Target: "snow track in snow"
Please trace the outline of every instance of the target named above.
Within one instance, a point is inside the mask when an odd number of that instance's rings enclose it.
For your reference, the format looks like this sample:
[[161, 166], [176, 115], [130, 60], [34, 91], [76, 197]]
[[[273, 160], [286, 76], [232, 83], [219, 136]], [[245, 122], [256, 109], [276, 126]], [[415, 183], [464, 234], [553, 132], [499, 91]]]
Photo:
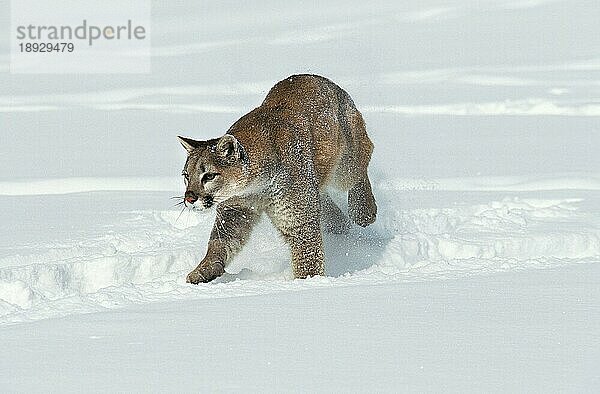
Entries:
[[[513, 270], [548, 267], [585, 262], [600, 261], [600, 219], [597, 214], [598, 191], [568, 190], [541, 193], [426, 190], [398, 181], [377, 184], [376, 190], [379, 206], [379, 216], [375, 225], [365, 229], [353, 228], [348, 236], [325, 235], [327, 277], [297, 281], [292, 279], [286, 246], [265, 219], [259, 224], [247, 246], [226, 269], [228, 273], [214, 283], [196, 286], [184, 284], [185, 275], [203, 256], [214, 217], [210, 214], [180, 213], [174, 210], [124, 209], [111, 208], [105, 225], [90, 225], [94, 230], [69, 239], [54, 240], [51, 233], [43, 240], [2, 246], [0, 261], [0, 325], [102, 310], [136, 304], [187, 298], [233, 297], [336, 286], [372, 285], [410, 281], [439, 280]], [[86, 196], [102, 207], [120, 205], [127, 192], [72, 194], [53, 197], [64, 200]], [[560, 179], [520, 183], [524, 190], [535, 189], [535, 183], [560, 185]], [[454, 180], [455, 189], [464, 189], [478, 182]], [[164, 206], [164, 196], [154, 194], [150, 206]], [[594, 185], [594, 178], [582, 179], [580, 184]], [[104, 215], [107, 208], [98, 208]]]

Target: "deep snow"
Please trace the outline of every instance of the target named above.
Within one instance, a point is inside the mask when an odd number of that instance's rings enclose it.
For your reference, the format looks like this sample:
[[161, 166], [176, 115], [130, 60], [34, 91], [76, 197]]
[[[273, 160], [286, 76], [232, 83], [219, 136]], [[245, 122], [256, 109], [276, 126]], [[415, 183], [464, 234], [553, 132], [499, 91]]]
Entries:
[[[584, 189], [595, 184], [596, 180], [579, 177], [581, 190], [574, 189], [576, 182], [566, 182], [566, 190], [545, 190], [546, 186], [560, 189], [561, 180], [547, 179], [530, 183], [518, 178], [493, 180], [455, 179], [424, 184], [388, 179], [374, 185], [380, 207], [378, 221], [367, 229], [353, 228], [348, 236], [327, 235], [325, 239], [327, 277], [304, 281], [290, 281], [289, 253], [273, 227], [265, 219], [253, 233], [249, 243], [227, 268], [228, 274], [213, 283], [196, 287], [184, 283], [185, 274], [203, 257], [215, 212], [199, 213], [171, 208], [170, 193], [146, 191], [88, 192], [60, 195], [3, 196], [0, 201], [6, 208], [1, 220], [14, 230], [6, 234], [0, 246], [0, 323], [11, 323], [179, 298], [213, 298], [272, 293], [327, 287], [340, 287], [454, 278], [470, 275], [533, 268], [549, 268], [600, 260], [600, 191]], [[161, 181], [147, 182], [148, 190]], [[115, 188], [124, 183], [116, 180]], [[486, 186], [493, 191], [482, 191]]]
[[[598, 285], [600, 258], [600, 41], [597, 2], [549, 0], [376, 2], [348, 1], [286, 3], [272, 0], [261, 2], [153, 2], [152, 73], [135, 75], [9, 75], [6, 36], [0, 35], [0, 173], [0, 344], [1, 392], [162, 391], [459, 391], [596, 392], [600, 386], [596, 365], [600, 364], [600, 321]], [[363, 114], [376, 149], [370, 170], [379, 207], [378, 222], [366, 229], [353, 228], [349, 236], [325, 236], [327, 277], [292, 281], [286, 248], [268, 222], [262, 222], [247, 246], [217, 282], [193, 287], [184, 283], [185, 274], [202, 258], [213, 217], [174, 210], [168, 197], [182, 194], [181, 170], [185, 155], [175, 138], [177, 134], [209, 139], [224, 133], [234, 120], [257, 105], [275, 82], [299, 71], [323, 74], [346, 88]], [[0, 26], [9, 26], [8, 4], [0, 2]]]

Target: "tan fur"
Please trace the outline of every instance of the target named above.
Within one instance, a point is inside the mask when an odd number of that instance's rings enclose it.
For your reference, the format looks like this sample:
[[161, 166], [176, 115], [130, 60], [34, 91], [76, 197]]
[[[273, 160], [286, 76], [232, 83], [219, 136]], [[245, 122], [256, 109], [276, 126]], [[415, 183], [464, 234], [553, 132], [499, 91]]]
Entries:
[[189, 283], [207, 282], [223, 274], [226, 265], [245, 243], [253, 226], [264, 211], [290, 246], [293, 271], [296, 278], [324, 275], [321, 223], [325, 230], [338, 233], [347, 231], [348, 221], [328, 195], [325, 188], [329, 185], [348, 192], [348, 212], [351, 220], [364, 227], [375, 220], [377, 210], [367, 172], [373, 146], [367, 135], [364, 120], [347, 93], [328, 79], [313, 75], [295, 75], [275, 84], [261, 105], [235, 122], [223, 138], [207, 141], [181, 140], [189, 155], [184, 171], [189, 180], [186, 195], [187, 199], [199, 198], [194, 207], [208, 207], [217, 202], [217, 218], [210, 239], [206, 257], [187, 277]]

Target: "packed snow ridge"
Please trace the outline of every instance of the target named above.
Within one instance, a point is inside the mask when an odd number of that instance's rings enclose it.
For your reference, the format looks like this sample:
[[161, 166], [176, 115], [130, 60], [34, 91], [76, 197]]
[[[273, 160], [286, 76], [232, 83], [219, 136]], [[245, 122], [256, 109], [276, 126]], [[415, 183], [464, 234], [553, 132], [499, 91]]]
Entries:
[[[99, 235], [42, 243], [24, 244], [4, 252], [0, 258], [0, 325], [100, 310], [135, 304], [186, 298], [233, 297], [336, 286], [347, 286], [444, 279], [519, 269], [540, 268], [600, 260], [600, 218], [590, 206], [598, 203], [598, 182], [596, 177], [580, 177], [550, 199], [547, 191], [542, 199], [532, 190], [548, 188], [560, 189], [561, 179], [552, 179], [467, 179], [409, 182], [399, 180], [374, 183], [380, 209], [376, 224], [366, 229], [353, 228], [347, 236], [325, 235], [327, 276], [305, 280], [292, 280], [286, 246], [266, 219], [256, 229], [248, 245], [227, 269], [227, 274], [213, 283], [195, 286], [184, 283], [185, 275], [203, 256], [207, 239], [214, 219], [213, 215], [171, 210], [145, 210], [117, 212], [112, 225]], [[92, 193], [95, 199], [119, 199], [124, 195], [120, 193]], [[516, 185], [526, 192], [502, 194]], [[577, 184], [585, 190], [574, 191]], [[72, 198], [68, 194], [59, 198]]]

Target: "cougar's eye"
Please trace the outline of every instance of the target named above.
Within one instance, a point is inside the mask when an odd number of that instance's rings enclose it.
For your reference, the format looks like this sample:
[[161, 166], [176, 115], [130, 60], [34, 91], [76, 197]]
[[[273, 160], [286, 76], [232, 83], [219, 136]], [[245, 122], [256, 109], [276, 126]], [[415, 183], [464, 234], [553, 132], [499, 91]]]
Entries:
[[185, 171], [183, 171], [181, 175], [184, 177], [184, 182], [186, 185], [186, 187], [189, 181], [189, 174]]
[[215, 177], [219, 174], [213, 173], [206, 173], [203, 177], [202, 181], [205, 182], [211, 181], [215, 179]]

